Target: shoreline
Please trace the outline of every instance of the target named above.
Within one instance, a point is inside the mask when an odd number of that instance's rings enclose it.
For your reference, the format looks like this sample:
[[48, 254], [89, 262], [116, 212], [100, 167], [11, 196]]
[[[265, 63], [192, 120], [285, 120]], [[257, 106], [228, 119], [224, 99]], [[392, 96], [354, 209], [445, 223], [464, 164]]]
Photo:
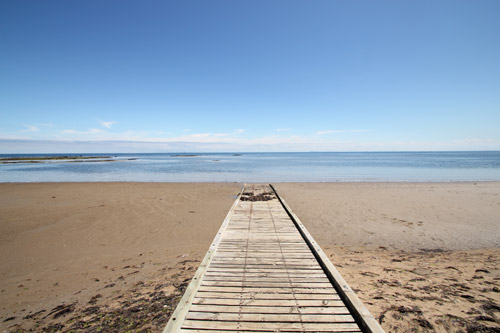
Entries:
[[[1, 289], [0, 330], [59, 328], [83, 330], [101, 328], [111, 330], [142, 329], [161, 330], [190, 280], [243, 184], [232, 182], [152, 183], [146, 182], [42, 182], [38, 183], [0, 183], [0, 271]], [[299, 217], [367, 307], [387, 331], [402, 330], [418, 326], [423, 331], [459, 331], [476, 324], [488, 327], [500, 327], [500, 264], [500, 182], [340, 182], [316, 183], [274, 183], [279, 193]]]

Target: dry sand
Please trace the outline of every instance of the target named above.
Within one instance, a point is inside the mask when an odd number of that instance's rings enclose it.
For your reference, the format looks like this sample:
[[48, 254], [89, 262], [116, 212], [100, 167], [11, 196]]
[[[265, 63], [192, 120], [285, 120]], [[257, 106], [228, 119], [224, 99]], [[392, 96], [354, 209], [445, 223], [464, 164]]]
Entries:
[[[162, 306], [176, 301], [168, 297], [179, 293], [191, 277], [199, 261], [203, 257], [240, 189], [239, 184], [169, 184], [149, 183], [56, 183], [52, 184], [0, 184], [0, 330], [37, 327], [36, 331], [63, 323], [65, 328], [102, 327], [119, 331], [142, 325], [156, 329], [166, 324], [170, 308]], [[109, 318], [95, 318], [107, 314]], [[150, 314], [161, 316], [153, 319]]]
[[[211, 184], [131, 183], [44, 183], [38, 184], [0, 184], [0, 330], [14, 331], [18, 329], [47, 330], [119, 331], [141, 329], [157, 331], [163, 327], [228, 211], [240, 189], [240, 184], [215, 183]], [[498, 332], [500, 309], [500, 183], [332, 183], [276, 184], [277, 189], [313, 235], [369, 309], [388, 332], [425, 331], [468, 331]]]

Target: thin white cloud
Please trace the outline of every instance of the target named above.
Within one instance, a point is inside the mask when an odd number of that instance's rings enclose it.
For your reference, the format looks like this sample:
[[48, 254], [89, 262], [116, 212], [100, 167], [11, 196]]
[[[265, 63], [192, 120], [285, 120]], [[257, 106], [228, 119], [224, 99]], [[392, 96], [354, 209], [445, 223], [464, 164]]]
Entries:
[[213, 135], [214, 134], [208, 133], [195, 133], [197, 134], [192, 134], [187, 136], [187, 137], [200, 138], [209, 137]]
[[92, 128], [87, 130], [82, 131], [70, 129], [66, 129], [61, 131], [61, 133], [65, 134], [76, 135], [83, 135], [96, 134], [103, 133], [106, 131], [99, 129]]
[[245, 131], [244, 129], [236, 129], [231, 132], [223, 133], [196, 133], [174, 137], [162, 138], [144, 138], [149, 142], [176, 142], [209, 143], [233, 143], [243, 141], [243, 138], [237, 138], [237, 136]]
[[193, 136], [152, 138], [147, 132], [134, 132], [112, 133], [97, 129], [90, 129], [86, 131], [66, 130], [56, 138], [43, 140], [28, 138], [22, 138], [0, 132], [0, 152], [15, 152], [13, 140], [18, 140], [27, 146], [26, 151], [39, 151], [40, 147], [46, 146], [48, 151], [55, 152], [50, 148], [52, 144], [65, 145], [66, 152], [71, 147], [78, 147], [88, 144], [96, 148], [95, 153], [100, 149], [109, 149], [111, 144], [121, 147], [124, 152], [147, 151], [155, 152], [164, 151], [301, 151], [401, 151], [486, 150], [500, 150], [500, 138], [483, 139], [469, 138], [445, 141], [358, 141], [334, 140], [328, 137], [312, 136], [286, 136], [274, 135], [250, 139], [246, 138], [238, 138], [229, 136], [223, 137], [218, 137], [214, 134], [208, 133], [200, 133]]
[[100, 120], [100, 122], [101, 126], [102, 126], [109, 129], [115, 124], [118, 122], [114, 121], [104, 121]]
[[84, 141], [88, 140], [103, 141], [111, 140], [122, 141], [138, 141], [149, 142], [149, 138], [151, 137], [151, 133], [143, 131], [135, 131], [113, 132], [108, 131], [103, 129], [95, 128], [89, 128], [91, 129], [83, 130], [67, 129], [60, 131], [51, 137], [52, 139], [59, 140]]
[[[290, 135], [282, 127], [281, 131], [273, 130], [263, 136], [245, 135], [244, 129], [232, 129], [225, 132], [193, 132], [183, 133], [181, 128], [178, 136], [160, 131], [153, 132], [147, 131], [112, 131], [105, 128], [69, 129], [60, 130], [48, 129], [46, 125], [38, 123], [32, 125], [24, 124], [25, 130], [17, 129], [13, 132], [6, 132], [5, 129], [0, 129], [0, 139], [9, 140], [32, 140], [40, 143], [52, 141], [71, 143], [86, 142], [116, 142], [124, 145], [133, 144], [143, 147], [149, 147], [153, 150], [163, 146], [167, 149], [178, 149], [186, 151], [316, 151], [391, 151], [414, 150], [500, 150], [500, 138], [483, 139], [471, 138], [458, 138], [452, 141], [435, 142], [427, 141], [384, 141], [370, 140], [364, 137], [352, 138], [347, 139], [348, 135], [329, 135], [327, 134], [368, 132], [368, 130], [327, 130], [313, 132], [308, 135]], [[8, 147], [7, 141], [3, 143]]]
[[25, 124], [26, 125], [22, 125], [26, 128], [20, 131], [22, 132], [38, 132], [40, 130], [38, 126], [29, 125]]
[[344, 133], [355, 133], [366, 132], [366, 130], [324, 130], [322, 131], [317, 131], [316, 134], [319, 135], [331, 134]]
[[230, 133], [196, 133], [194, 134], [174, 137], [164, 138], [150, 138], [146, 140], [149, 141], [172, 142], [194, 142], [204, 143], [227, 142], [234, 142], [239, 140], [231, 137]]
[[278, 128], [274, 131], [279, 132], [284, 132], [289, 131], [292, 129], [290, 128]]

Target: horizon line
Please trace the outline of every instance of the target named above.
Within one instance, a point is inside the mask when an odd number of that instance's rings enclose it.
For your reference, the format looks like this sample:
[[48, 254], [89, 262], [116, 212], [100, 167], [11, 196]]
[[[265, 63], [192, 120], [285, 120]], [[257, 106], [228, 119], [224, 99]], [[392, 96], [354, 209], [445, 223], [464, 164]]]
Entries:
[[500, 152], [500, 150], [377, 150], [369, 151], [371, 150], [361, 151], [317, 151], [311, 150], [309, 151], [218, 151], [209, 151], [205, 152], [199, 151], [181, 151], [159, 152], [109, 152], [99, 153], [101, 152], [73, 153], [69, 152], [65, 153], [42, 153], [38, 152], [22, 153], [6, 153], [0, 152], [0, 155], [62, 155], [66, 154], [73, 155], [91, 154], [100, 155], [119, 155], [142, 154], [144, 155], [149, 154], [173, 154], [177, 155], [182, 154], [194, 154], [198, 155], [211, 154], [283, 154], [306, 153], [448, 153], [471, 152]]

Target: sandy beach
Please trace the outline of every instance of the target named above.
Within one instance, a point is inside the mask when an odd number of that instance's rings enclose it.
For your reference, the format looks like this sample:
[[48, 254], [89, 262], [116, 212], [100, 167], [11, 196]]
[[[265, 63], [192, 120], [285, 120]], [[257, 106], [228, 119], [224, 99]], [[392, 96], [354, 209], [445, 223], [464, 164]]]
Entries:
[[[38, 183], [14, 184], [2, 183], [0, 187], [0, 331], [24, 330], [45, 331], [145, 330], [158, 331], [163, 328], [239, 191], [242, 184], [232, 183]], [[275, 183], [278, 191], [300, 218], [384, 329], [389, 332], [432, 332], [497, 332], [500, 328], [500, 182], [472, 183]]]

